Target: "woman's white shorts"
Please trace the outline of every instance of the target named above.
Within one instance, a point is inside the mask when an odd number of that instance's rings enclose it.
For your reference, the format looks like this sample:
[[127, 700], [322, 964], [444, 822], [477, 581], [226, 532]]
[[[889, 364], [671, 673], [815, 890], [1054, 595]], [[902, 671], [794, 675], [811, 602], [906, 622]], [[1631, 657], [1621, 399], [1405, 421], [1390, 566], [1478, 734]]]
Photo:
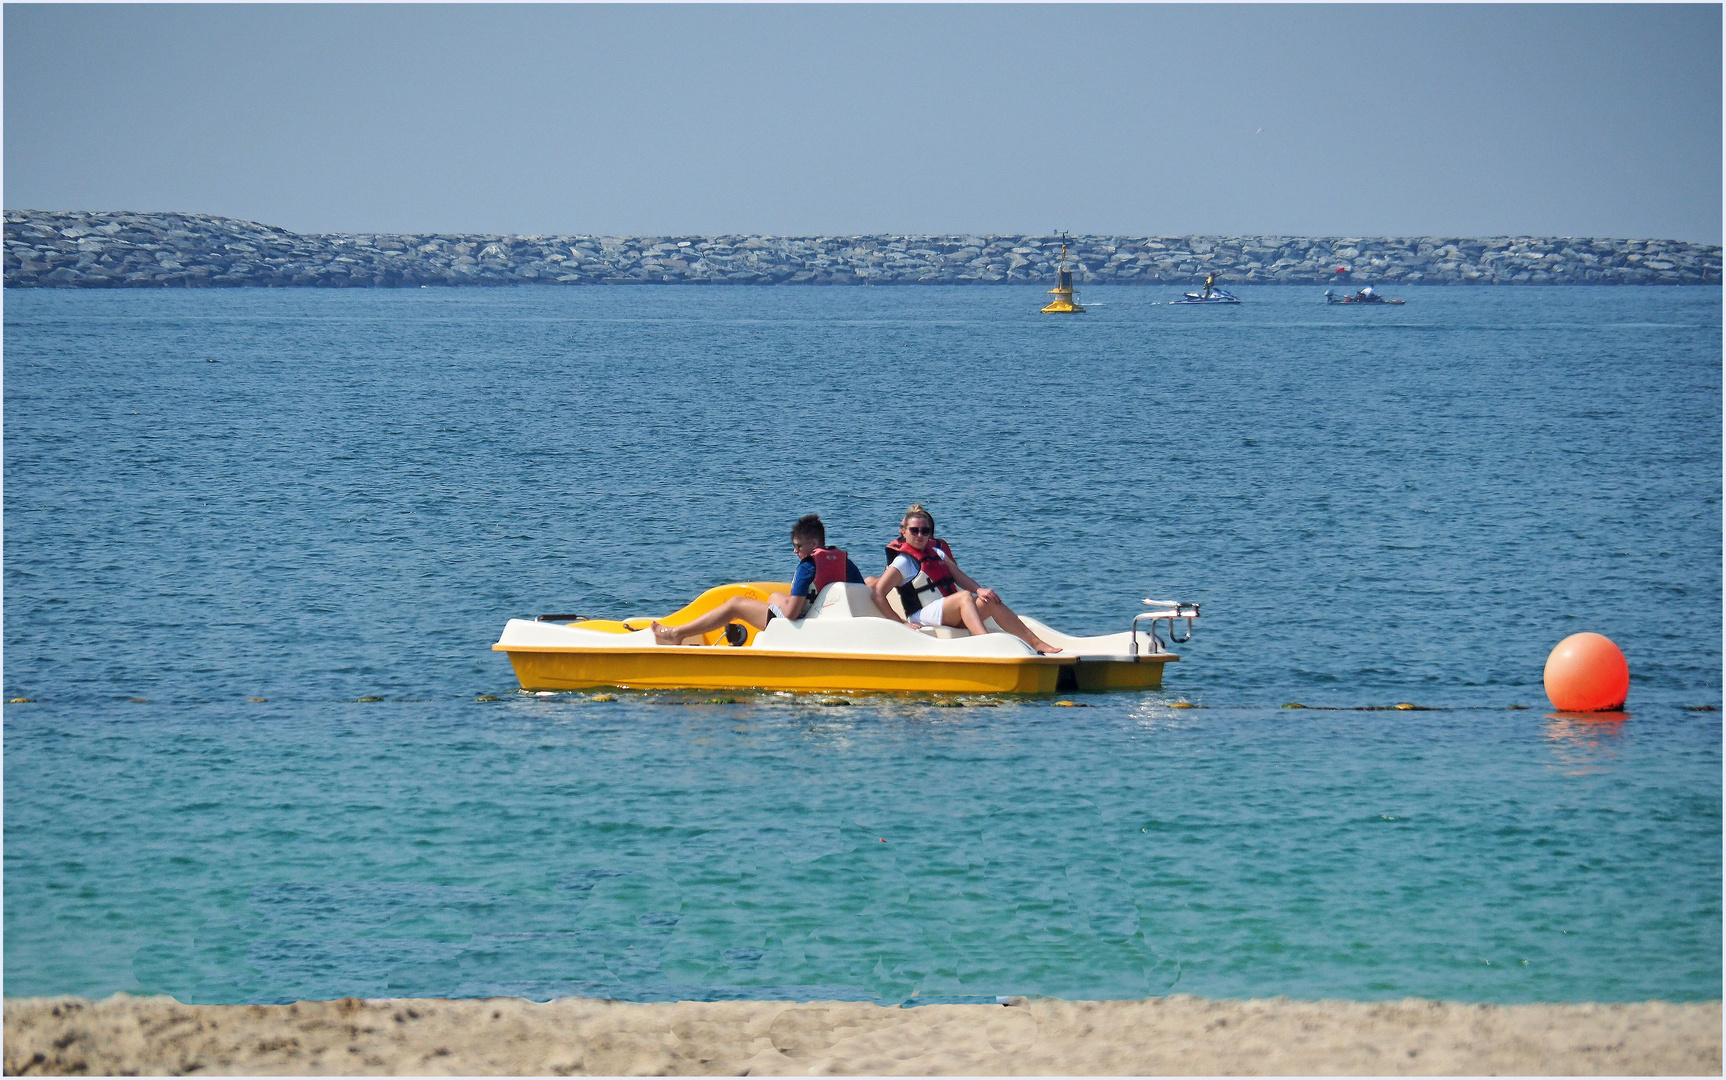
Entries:
[[914, 627], [937, 627], [943, 625], [944, 604], [948, 597], [939, 597], [911, 614], [906, 621]]

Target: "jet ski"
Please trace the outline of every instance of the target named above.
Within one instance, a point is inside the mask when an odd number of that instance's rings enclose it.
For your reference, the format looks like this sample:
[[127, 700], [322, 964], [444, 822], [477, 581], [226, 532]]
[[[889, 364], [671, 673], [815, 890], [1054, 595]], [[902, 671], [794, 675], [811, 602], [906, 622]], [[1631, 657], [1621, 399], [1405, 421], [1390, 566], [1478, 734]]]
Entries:
[[1400, 305], [1406, 302], [1401, 299], [1388, 299], [1376, 294], [1369, 285], [1352, 295], [1337, 296], [1330, 290], [1326, 290], [1325, 295], [1328, 304], [1385, 304]]
[[1241, 300], [1225, 289], [1213, 287], [1208, 297], [1201, 293], [1187, 293], [1180, 299], [1170, 302], [1172, 304], [1240, 304]]

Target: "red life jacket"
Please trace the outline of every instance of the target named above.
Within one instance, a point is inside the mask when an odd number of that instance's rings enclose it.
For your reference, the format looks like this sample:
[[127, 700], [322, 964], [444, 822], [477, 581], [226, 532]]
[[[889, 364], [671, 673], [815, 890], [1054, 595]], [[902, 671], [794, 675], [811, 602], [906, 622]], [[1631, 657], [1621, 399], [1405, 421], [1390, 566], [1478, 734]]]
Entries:
[[812, 601], [827, 584], [847, 581], [848, 555], [843, 549], [817, 548], [802, 561], [812, 561], [814, 565], [814, 576], [807, 598]]
[[899, 555], [907, 555], [919, 564], [919, 574], [896, 587], [906, 617], [937, 599], [958, 592], [959, 588], [943, 555], [951, 557], [950, 549], [944, 540], [932, 539], [921, 552], [900, 538], [885, 546], [889, 564]]

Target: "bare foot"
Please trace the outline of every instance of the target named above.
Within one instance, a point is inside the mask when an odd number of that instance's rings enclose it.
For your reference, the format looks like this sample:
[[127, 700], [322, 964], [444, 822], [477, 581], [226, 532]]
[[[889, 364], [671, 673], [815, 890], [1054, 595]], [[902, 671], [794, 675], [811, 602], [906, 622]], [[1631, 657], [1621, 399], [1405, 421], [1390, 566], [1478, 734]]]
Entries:
[[657, 643], [661, 645], [674, 646], [681, 645], [683, 641], [683, 635], [675, 628], [667, 627], [655, 621], [650, 625]]
[[1032, 645], [1036, 652], [1042, 655], [1054, 655], [1062, 652], [1063, 650], [1059, 648], [1051, 646], [1044, 642], [1040, 642]]

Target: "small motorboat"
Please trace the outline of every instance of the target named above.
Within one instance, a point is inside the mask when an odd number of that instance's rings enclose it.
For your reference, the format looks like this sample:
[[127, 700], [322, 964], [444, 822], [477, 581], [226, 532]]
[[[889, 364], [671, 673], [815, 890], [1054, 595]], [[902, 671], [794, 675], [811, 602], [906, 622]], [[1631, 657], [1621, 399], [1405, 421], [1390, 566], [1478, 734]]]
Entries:
[[1351, 295], [1339, 296], [1327, 289], [1325, 295], [1328, 304], [1381, 304], [1400, 305], [1406, 302], [1401, 299], [1387, 299], [1378, 294], [1369, 286]]
[[[523, 690], [578, 690], [598, 687], [1047, 694], [1065, 690], [1090, 691], [1160, 688], [1164, 666], [1181, 658], [1168, 645], [1190, 640], [1198, 604], [1146, 600], [1126, 632], [1089, 637], [1065, 635], [1032, 618], [1021, 616], [1037, 635], [1063, 652], [1045, 657], [988, 621], [990, 632], [977, 637], [961, 627], [915, 628], [880, 616], [866, 585], [838, 582], [824, 587], [801, 620], [773, 619], [764, 631], [736, 621], [705, 636], [701, 645], [661, 645], [653, 635], [651, 617], [603, 620], [561, 614], [509, 620], [493, 650], [507, 654]], [[680, 626], [737, 595], [765, 601], [772, 592], [788, 592], [788, 582], [731, 583], [711, 589], [660, 622]], [[1186, 636], [1177, 636], [1177, 624], [1184, 620]]]
[[1240, 304], [1241, 300], [1225, 289], [1213, 287], [1208, 295], [1201, 293], [1185, 293], [1181, 299], [1170, 302], [1171, 305], [1186, 304]]

